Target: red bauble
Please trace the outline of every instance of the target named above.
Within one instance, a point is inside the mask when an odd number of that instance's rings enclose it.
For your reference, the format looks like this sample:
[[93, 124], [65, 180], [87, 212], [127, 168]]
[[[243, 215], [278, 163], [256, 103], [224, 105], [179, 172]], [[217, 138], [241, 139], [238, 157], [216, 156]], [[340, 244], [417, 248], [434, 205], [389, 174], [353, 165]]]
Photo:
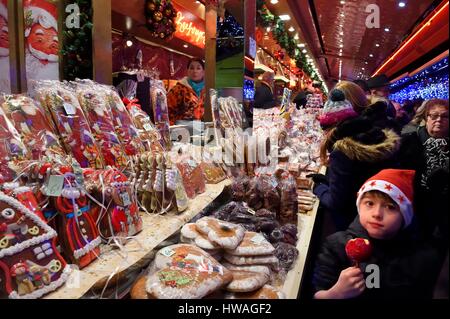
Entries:
[[371, 257], [372, 251], [372, 246], [369, 240], [364, 238], [356, 238], [348, 241], [345, 248], [346, 253], [349, 258], [353, 261], [357, 263], [359, 263], [367, 260]]

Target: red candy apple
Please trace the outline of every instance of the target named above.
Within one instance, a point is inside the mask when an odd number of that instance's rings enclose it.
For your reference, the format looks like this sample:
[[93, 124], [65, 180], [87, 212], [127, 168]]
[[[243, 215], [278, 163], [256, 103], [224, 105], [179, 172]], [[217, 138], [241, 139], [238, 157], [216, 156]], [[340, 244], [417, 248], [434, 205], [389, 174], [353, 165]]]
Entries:
[[359, 263], [367, 260], [370, 258], [372, 251], [372, 247], [369, 240], [364, 238], [356, 238], [348, 241], [345, 248], [347, 256], [354, 262], [355, 262], [357, 266]]

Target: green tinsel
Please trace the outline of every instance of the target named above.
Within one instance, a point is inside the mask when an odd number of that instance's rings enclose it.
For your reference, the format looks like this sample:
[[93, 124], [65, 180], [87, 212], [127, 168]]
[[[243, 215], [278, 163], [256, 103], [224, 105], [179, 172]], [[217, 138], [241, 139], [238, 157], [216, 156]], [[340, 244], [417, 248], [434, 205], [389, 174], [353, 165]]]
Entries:
[[265, 0], [257, 0], [257, 20], [258, 24], [264, 28], [271, 27], [273, 35], [275, 39], [278, 43], [287, 53], [290, 57], [296, 60], [296, 66], [301, 69], [302, 69], [305, 74], [309, 76], [312, 80], [321, 82], [322, 91], [324, 87], [322, 81], [319, 80], [319, 77], [313, 69], [312, 66], [307, 63], [306, 55], [297, 49], [297, 44], [295, 40], [289, 36], [286, 30], [285, 24], [279, 17], [274, 15], [269, 11], [265, 5]]
[[64, 37], [61, 52], [64, 57], [63, 68], [64, 80], [75, 80], [76, 78], [87, 79], [92, 79], [93, 75], [92, 58], [92, 30], [93, 26], [92, 21], [92, 5], [91, 0], [69, 0], [64, 2], [65, 6], [76, 3], [80, 9], [80, 28], [67, 29], [65, 23], [63, 29], [63, 35]]

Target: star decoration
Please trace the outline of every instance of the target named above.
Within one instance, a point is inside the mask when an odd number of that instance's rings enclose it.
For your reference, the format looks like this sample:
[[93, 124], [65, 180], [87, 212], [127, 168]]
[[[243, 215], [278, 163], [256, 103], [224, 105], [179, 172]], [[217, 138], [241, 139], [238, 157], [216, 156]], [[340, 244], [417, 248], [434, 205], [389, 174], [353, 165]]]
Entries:
[[387, 183], [384, 187], [384, 189], [389, 190], [387, 191], [391, 191], [393, 189], [392, 185], [388, 184]]
[[404, 200], [405, 202], [405, 197], [401, 195], [400, 195], [397, 197], [400, 203], [403, 204]]
[[376, 185], [376, 181], [372, 181], [369, 185], [373, 187]]

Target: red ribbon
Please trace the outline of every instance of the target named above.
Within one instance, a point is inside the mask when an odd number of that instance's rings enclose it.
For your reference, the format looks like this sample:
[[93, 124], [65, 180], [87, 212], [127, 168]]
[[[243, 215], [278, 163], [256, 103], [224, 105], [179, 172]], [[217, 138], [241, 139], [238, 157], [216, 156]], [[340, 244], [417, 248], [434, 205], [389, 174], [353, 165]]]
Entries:
[[137, 103], [140, 101], [136, 98], [135, 98], [131, 100], [125, 97], [121, 99], [122, 100], [128, 110], [131, 110], [132, 107], [139, 107], [137, 108], [141, 109], [141, 105]]

